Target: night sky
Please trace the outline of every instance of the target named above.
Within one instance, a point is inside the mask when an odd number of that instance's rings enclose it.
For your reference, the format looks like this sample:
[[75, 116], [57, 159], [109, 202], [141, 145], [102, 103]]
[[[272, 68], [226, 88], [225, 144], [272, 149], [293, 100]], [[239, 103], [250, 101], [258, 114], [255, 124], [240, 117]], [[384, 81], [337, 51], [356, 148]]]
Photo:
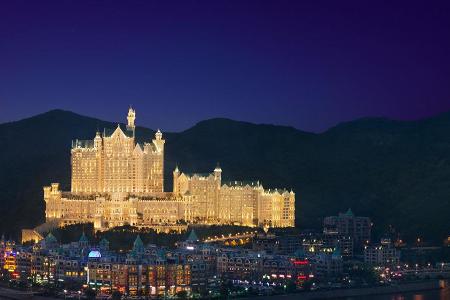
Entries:
[[340, 122], [367, 116], [383, 116], [398, 119], [417, 119], [450, 110], [450, 4], [426, 1], [420, 3], [391, 1], [354, 1], [181, 1], [39, 1], [0, 1], [0, 123], [23, 118], [57, 108], [112, 121], [124, 121], [129, 104], [137, 109], [137, 124], [169, 131], [181, 131], [206, 118], [223, 117], [259, 123], [283, 124], [310, 131], [322, 131]]

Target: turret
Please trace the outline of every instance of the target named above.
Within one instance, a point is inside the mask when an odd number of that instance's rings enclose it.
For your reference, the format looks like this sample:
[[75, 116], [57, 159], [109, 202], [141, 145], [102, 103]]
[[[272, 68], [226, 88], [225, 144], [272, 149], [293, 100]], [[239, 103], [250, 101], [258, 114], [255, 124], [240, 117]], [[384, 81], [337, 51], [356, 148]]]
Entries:
[[47, 201], [49, 200], [51, 193], [51, 186], [45, 186], [43, 187], [44, 193], [44, 200]]
[[104, 251], [108, 251], [109, 249], [109, 241], [107, 239], [103, 238], [102, 239], [99, 243], [99, 248]]
[[138, 235], [135, 240], [133, 244], [133, 248], [131, 252], [131, 255], [136, 257], [140, 257], [144, 254], [145, 250], [143, 242], [140, 237], [139, 235]]
[[99, 150], [101, 149], [102, 145], [102, 140], [99, 130], [98, 132], [97, 130], [96, 135], [94, 139], [94, 148], [98, 149]]
[[157, 140], [161, 140], [162, 138], [162, 132], [158, 129], [156, 133], [155, 134], [155, 139]]
[[178, 185], [178, 178], [180, 174], [180, 172], [177, 164], [173, 172], [173, 193], [176, 195], [178, 195], [180, 191], [179, 192]]
[[155, 134], [155, 140], [154, 138], [153, 143], [157, 146], [158, 152], [162, 152], [163, 154], [164, 149], [164, 145], [165, 141], [166, 140], [162, 139], [162, 132], [158, 129], [156, 133]]
[[221, 176], [222, 170], [218, 162], [217, 165], [215, 169], [214, 170], [214, 177], [217, 182], [218, 186], [219, 189], [221, 185]]
[[133, 110], [130, 106], [127, 117], [128, 122], [127, 127], [128, 130], [132, 130], [134, 135], [135, 127], [135, 119], [136, 113], [135, 115], [135, 110]]
[[52, 183], [51, 186], [51, 194], [58, 194], [60, 192], [59, 187], [59, 183]]
[[214, 174], [217, 176], [221, 176], [222, 170], [219, 164], [218, 162], [214, 170]]
[[84, 232], [84, 230], [80, 238], [78, 243], [80, 248], [87, 248], [89, 244], [88, 238], [87, 237]]

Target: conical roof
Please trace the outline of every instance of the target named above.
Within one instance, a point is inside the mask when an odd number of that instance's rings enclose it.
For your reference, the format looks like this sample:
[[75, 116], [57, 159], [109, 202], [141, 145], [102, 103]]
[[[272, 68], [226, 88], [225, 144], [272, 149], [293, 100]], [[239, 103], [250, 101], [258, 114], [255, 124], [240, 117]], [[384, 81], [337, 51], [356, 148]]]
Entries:
[[79, 240], [80, 244], [82, 242], [89, 242], [87, 237], [84, 232], [83, 232]]
[[46, 243], [57, 243], [57, 240], [55, 236], [50, 232], [49, 232], [46, 237], [45, 240]]
[[142, 249], [144, 248], [144, 245], [142, 239], [141, 240], [140, 235], [137, 235], [137, 236], [133, 244], [133, 250]]
[[103, 247], [107, 247], [109, 246], [109, 242], [106, 238], [102, 238], [99, 243], [100, 246]]
[[350, 207], [345, 214], [345, 215], [349, 217], [353, 217], [354, 215]]
[[157, 250], [157, 254], [160, 259], [165, 259], [166, 255], [166, 251], [162, 248], [160, 248]]
[[194, 242], [198, 241], [198, 238], [194, 230], [195, 229], [192, 229], [186, 241]]

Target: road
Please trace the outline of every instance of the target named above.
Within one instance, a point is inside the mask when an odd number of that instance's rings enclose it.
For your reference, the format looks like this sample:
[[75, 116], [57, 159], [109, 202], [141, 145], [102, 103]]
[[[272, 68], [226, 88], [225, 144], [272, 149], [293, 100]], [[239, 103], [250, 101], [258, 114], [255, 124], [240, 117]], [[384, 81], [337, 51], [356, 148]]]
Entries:
[[48, 297], [36, 296], [31, 293], [32, 292], [26, 291], [21, 291], [7, 288], [3, 287], [0, 287], [0, 299], [11, 300], [26, 300], [30, 299], [35, 300], [55, 300], [58, 298]]

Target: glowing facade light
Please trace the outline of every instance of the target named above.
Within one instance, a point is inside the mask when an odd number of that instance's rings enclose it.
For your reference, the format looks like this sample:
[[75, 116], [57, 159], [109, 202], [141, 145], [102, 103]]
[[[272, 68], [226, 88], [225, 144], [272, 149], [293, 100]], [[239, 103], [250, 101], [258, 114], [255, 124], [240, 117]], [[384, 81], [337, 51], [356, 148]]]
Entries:
[[89, 252], [88, 257], [89, 258], [101, 258], [101, 253], [97, 250], [93, 250]]

